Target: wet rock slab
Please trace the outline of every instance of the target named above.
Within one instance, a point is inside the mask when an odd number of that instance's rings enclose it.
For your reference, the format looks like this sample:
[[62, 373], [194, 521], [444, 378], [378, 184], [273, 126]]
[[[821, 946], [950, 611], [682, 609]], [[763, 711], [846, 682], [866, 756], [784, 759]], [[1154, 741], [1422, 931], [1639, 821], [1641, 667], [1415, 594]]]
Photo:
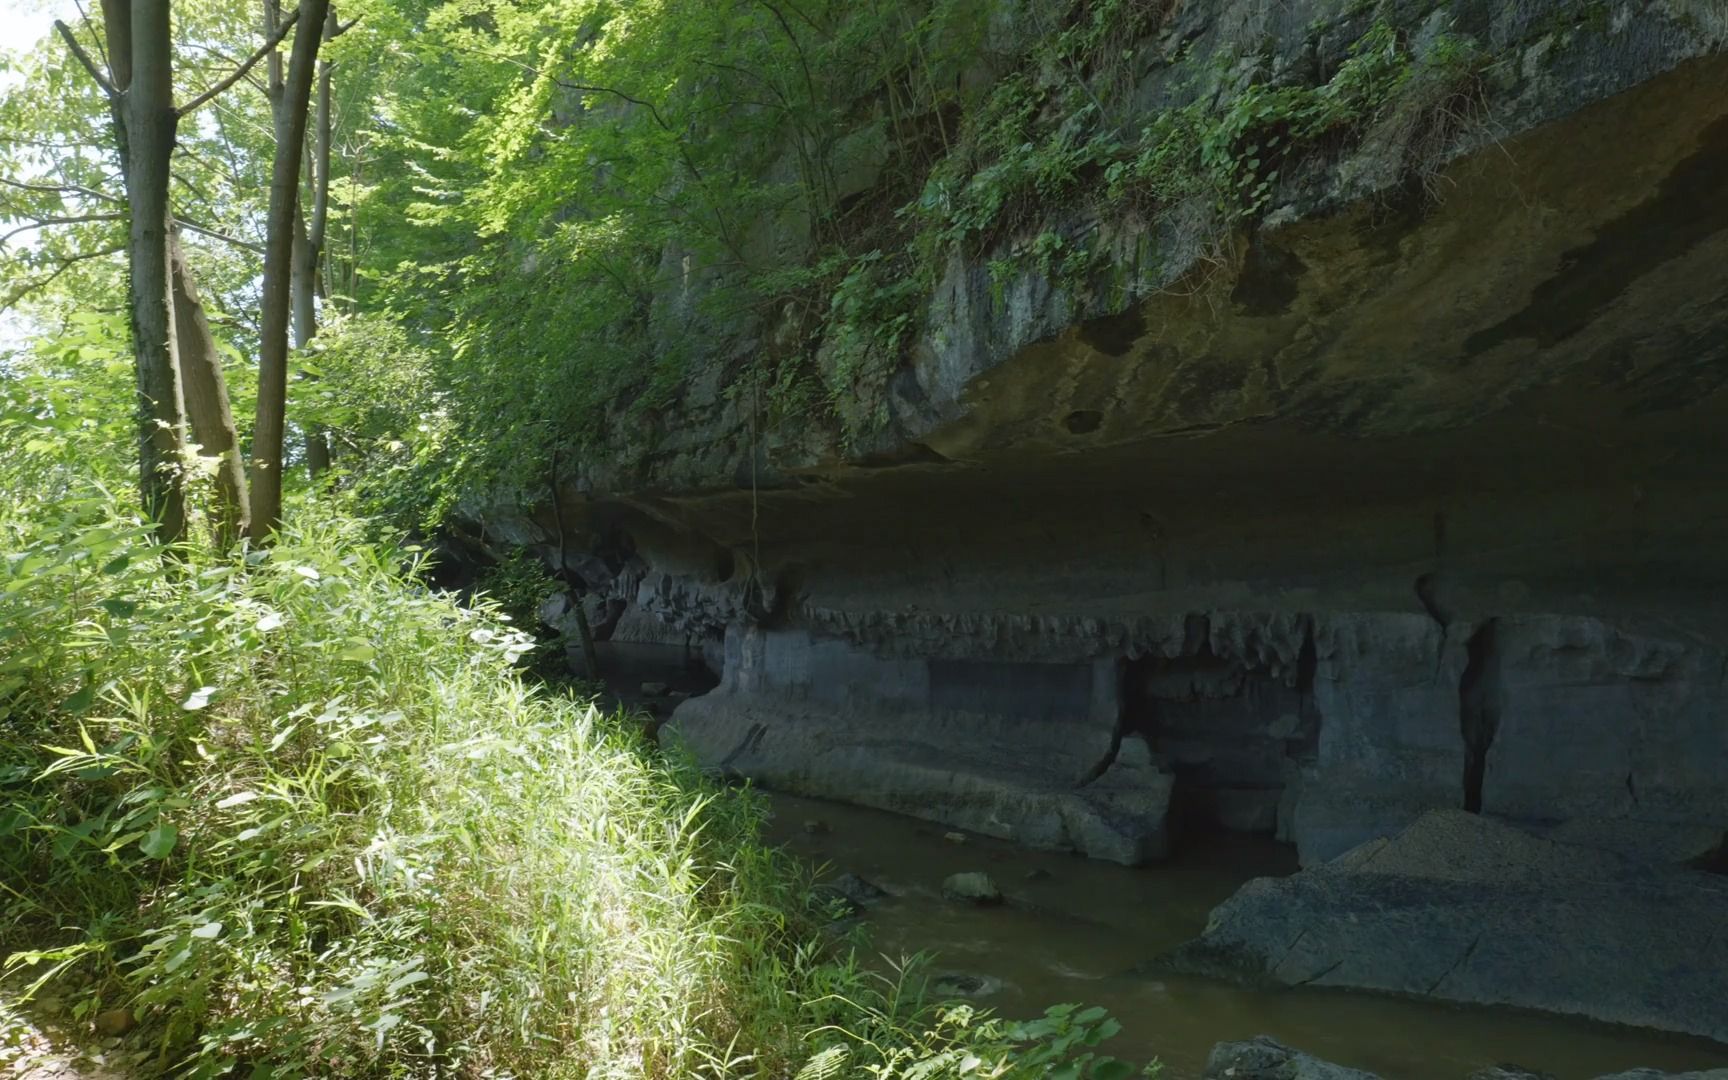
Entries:
[[1513, 1006], [1728, 1040], [1728, 878], [1547, 839], [1462, 811], [1433, 811], [1393, 838], [1372, 840], [1331, 861], [1285, 879], [1256, 878], [1213, 912], [1205, 932], [1164, 959], [1172, 968], [1281, 985], [1354, 988], [1476, 1004]]

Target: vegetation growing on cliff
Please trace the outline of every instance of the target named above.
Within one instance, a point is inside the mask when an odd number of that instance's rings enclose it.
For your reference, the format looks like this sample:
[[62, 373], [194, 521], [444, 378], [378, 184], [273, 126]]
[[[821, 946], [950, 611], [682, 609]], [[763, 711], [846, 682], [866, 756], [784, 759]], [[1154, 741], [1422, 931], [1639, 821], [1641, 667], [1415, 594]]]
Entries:
[[[620, 440], [614, 425], [670, 405], [694, 363], [719, 366], [759, 425], [827, 410], [854, 436], [882, 424], [882, 389], [923, 327], [926, 305], [951, 255], [1053, 276], [1073, 295], [1112, 287], [1096, 238], [1060, 231], [1086, 217], [1156, 220], [1181, 209], [1191, 245], [1219, 249], [1234, 230], [1269, 209], [1288, 169], [1314, 153], [1335, 154], [1374, 126], [1408, 128], [1397, 141], [1415, 169], [1438, 159], [1472, 108], [1481, 58], [1470, 41], [1439, 31], [1420, 44], [1368, 8], [1342, 15], [1339, 27], [1360, 26], [1339, 67], [1316, 78], [1268, 71], [1269, 57], [1237, 44], [1213, 55], [1169, 54], [1158, 36], [1173, 11], [1155, 0], [1070, 0], [1009, 10], [978, 0], [951, 0], [927, 7], [886, 4], [670, 6], [664, 22], [619, 16], [602, 8], [500, 6], [481, 20], [427, 22], [459, 42], [457, 57], [505, 51], [520, 69], [468, 105], [484, 116], [429, 172], [466, 160], [485, 177], [464, 195], [422, 205], [428, 219], [473, 232], [482, 247], [445, 266], [466, 389], [480, 396], [529, 383], [531, 402], [491, 400], [491, 408], [519, 410], [589, 447]], [[1151, 70], [1179, 88], [1175, 99], [1150, 111], [1132, 105], [1132, 90]], [[1113, 288], [1112, 307], [1159, 283], [1155, 274]], [[492, 447], [515, 464], [539, 447], [501, 445]]]

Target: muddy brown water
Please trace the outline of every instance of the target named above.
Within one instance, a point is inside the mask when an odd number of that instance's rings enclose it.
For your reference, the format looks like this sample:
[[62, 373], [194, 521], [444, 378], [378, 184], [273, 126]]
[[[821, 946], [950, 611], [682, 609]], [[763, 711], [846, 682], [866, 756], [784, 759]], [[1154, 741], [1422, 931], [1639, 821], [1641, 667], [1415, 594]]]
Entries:
[[[1211, 908], [1252, 877], [1295, 872], [1294, 856], [1285, 845], [1226, 835], [1184, 844], [1172, 861], [1153, 867], [1127, 868], [969, 835], [963, 844], [946, 840], [944, 827], [870, 809], [773, 793], [768, 839], [813, 862], [862, 876], [891, 894], [868, 911], [872, 950], [890, 957], [932, 952], [935, 971], [978, 977], [988, 989], [974, 1000], [1010, 1017], [1031, 1016], [1060, 1001], [1104, 1005], [1124, 1028], [1104, 1049], [1137, 1062], [1161, 1057], [1168, 1080], [1197, 1079], [1214, 1043], [1266, 1034], [1320, 1057], [1396, 1080], [1463, 1080], [1473, 1068], [1509, 1062], [1575, 1080], [1642, 1066], [1674, 1071], [1728, 1066], [1728, 1046], [1517, 1011], [1475, 1008], [1326, 990], [1260, 991], [1204, 978], [1141, 973], [1134, 969], [1201, 931]], [[939, 893], [947, 875], [975, 869], [992, 875], [1010, 899], [1004, 907], [986, 908], [948, 902]]]

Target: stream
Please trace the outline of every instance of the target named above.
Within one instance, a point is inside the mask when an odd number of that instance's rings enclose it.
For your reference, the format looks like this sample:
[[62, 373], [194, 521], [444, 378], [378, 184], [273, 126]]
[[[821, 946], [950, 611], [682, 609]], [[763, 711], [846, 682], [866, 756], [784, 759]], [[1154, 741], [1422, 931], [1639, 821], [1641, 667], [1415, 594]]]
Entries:
[[[868, 809], [774, 793], [768, 839], [813, 862], [860, 875], [890, 894], [867, 911], [873, 949], [892, 958], [923, 951], [936, 954], [935, 971], [981, 977], [988, 991], [975, 999], [1010, 1017], [1034, 1016], [1051, 1003], [1070, 1002], [1103, 1005], [1123, 1024], [1123, 1032], [1103, 1049], [1129, 1060], [1163, 1059], [1166, 1080], [1195, 1080], [1213, 1044], [1267, 1034], [1316, 1056], [1396, 1080], [1463, 1080], [1473, 1069], [1506, 1062], [1576, 1080], [1641, 1066], [1675, 1071], [1728, 1066], [1728, 1048], [1704, 1041], [1515, 1011], [1467, 1007], [1329, 990], [1257, 991], [1206, 978], [1138, 973], [1134, 968], [1200, 932], [1211, 909], [1252, 877], [1295, 872], [1293, 851], [1270, 841], [1222, 834], [1189, 843], [1164, 865], [1129, 868], [969, 835], [962, 844], [949, 841], [942, 826]], [[955, 903], [940, 896], [941, 881], [951, 873], [982, 870], [997, 880], [1009, 902], [994, 908]]]
[[[1640, 1066], [1675, 1071], [1728, 1066], [1728, 1047], [1702, 1040], [1507, 1009], [1490, 1009], [1331, 990], [1255, 990], [1211, 979], [1136, 970], [1203, 930], [1209, 911], [1251, 878], [1296, 872], [1293, 848], [1265, 839], [1229, 834], [1189, 838], [1165, 864], [1130, 868], [968, 834], [958, 843], [944, 826], [877, 810], [771, 792], [772, 816], [765, 839], [832, 873], [856, 873], [889, 894], [866, 911], [871, 948], [887, 960], [922, 952], [934, 956], [934, 973], [970, 977], [984, 986], [972, 999], [1010, 1017], [1030, 1017], [1062, 1001], [1105, 1006], [1124, 1028], [1103, 1050], [1133, 1061], [1163, 1060], [1165, 1080], [1197, 1080], [1213, 1045], [1266, 1033], [1317, 1057], [1398, 1080], [1460, 1080], [1483, 1066], [1512, 1062], [1566, 1080], [1584, 1080]], [[654, 680], [693, 694], [712, 688], [712, 677], [684, 666], [684, 653], [676, 647], [608, 644], [601, 659], [617, 699], [665, 717], [672, 702], [644, 698], [639, 683]], [[979, 870], [996, 879], [1008, 902], [985, 908], [947, 900], [940, 893], [944, 877]]]

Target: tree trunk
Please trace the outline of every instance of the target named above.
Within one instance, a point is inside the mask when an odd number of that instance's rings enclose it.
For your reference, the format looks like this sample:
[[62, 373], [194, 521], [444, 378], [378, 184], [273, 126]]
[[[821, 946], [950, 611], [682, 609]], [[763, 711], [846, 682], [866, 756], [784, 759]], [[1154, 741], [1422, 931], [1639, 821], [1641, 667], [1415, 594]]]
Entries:
[[304, 219], [297, 204], [296, 209], [290, 259], [290, 306], [293, 348], [305, 349], [316, 332], [316, 257], [315, 250], [307, 234]]
[[169, 236], [169, 253], [172, 278], [175, 336], [187, 414], [193, 438], [204, 457], [216, 459], [215, 479], [216, 483], [215, 531], [219, 547], [224, 550], [246, 532], [248, 517], [246, 482], [237, 429], [218, 352], [176, 229]]
[[301, 0], [299, 17], [276, 115], [276, 141], [271, 180], [262, 289], [258, 398], [253, 438], [252, 507], [249, 535], [259, 541], [267, 540], [279, 525], [281, 513], [287, 378], [288, 334], [292, 249], [296, 226], [300, 164], [303, 151], [316, 58], [330, 0]]
[[586, 615], [583, 594], [579, 593], [573, 597], [572, 609], [575, 614], [588, 677], [592, 680], [600, 680], [601, 674], [597, 651], [591, 628]]
[[[332, 132], [332, 67], [329, 61], [321, 57], [318, 64], [312, 140], [308, 163], [312, 210], [303, 232], [297, 232], [295, 254], [299, 261], [293, 271], [296, 348], [304, 349], [316, 332], [316, 295], [323, 295], [320, 286], [327, 225]], [[306, 456], [309, 475], [314, 481], [328, 470], [332, 458], [329, 434], [321, 425], [308, 423], [306, 431]], [[340, 30], [334, 6], [327, 11], [322, 40], [327, 44]]]
[[129, 245], [131, 322], [137, 380], [141, 495], [145, 514], [157, 523], [158, 534], [164, 543], [180, 542], [185, 533], [185, 505], [181, 455], [184, 446], [182, 393], [174, 353], [173, 309], [170, 303], [169, 233], [169, 171], [178, 118], [172, 98], [169, 0], [134, 0], [121, 38], [131, 45], [129, 85], [115, 84], [123, 99], [125, 183], [130, 217]]
[[[316, 300], [318, 269], [317, 247], [309, 235], [302, 217], [297, 211], [291, 258], [290, 281], [293, 345], [296, 350], [306, 350], [316, 332]], [[327, 434], [320, 424], [306, 423], [305, 450], [309, 477], [315, 481], [328, 469], [330, 458]], [[314, 172], [314, 187], [318, 184]]]

